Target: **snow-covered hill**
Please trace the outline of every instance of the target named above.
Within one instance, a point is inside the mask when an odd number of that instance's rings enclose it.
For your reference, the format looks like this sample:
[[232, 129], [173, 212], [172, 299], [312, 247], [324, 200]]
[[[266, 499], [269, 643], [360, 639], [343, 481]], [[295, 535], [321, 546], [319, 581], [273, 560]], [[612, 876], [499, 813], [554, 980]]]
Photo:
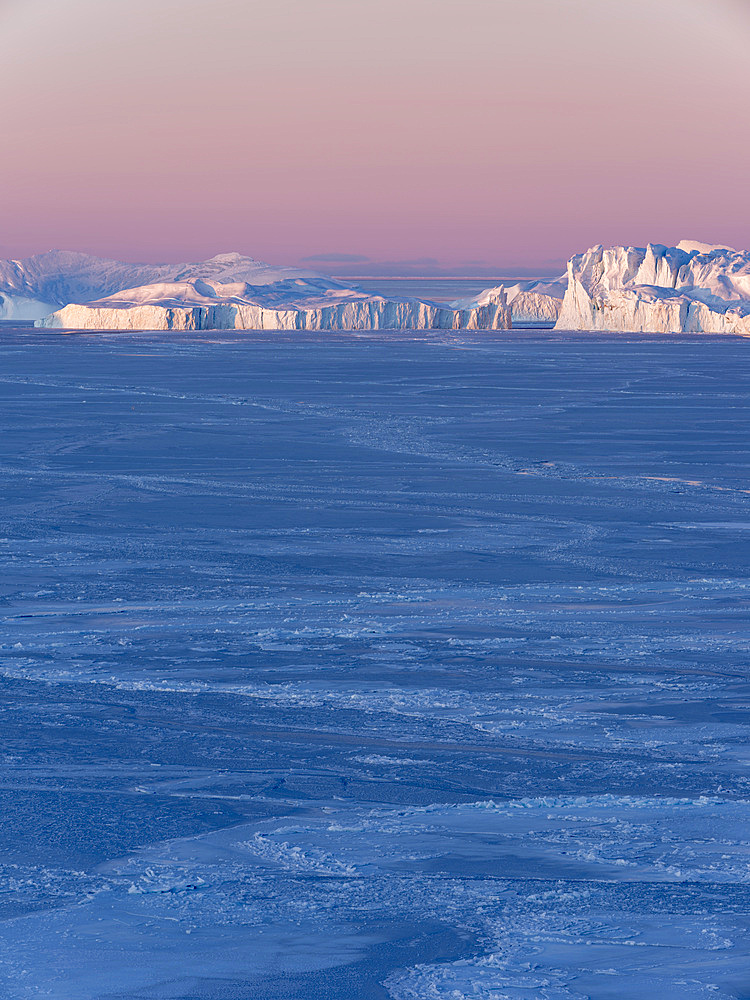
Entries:
[[568, 266], [568, 285], [556, 329], [561, 330], [594, 330], [624, 332], [686, 332], [741, 335], [750, 336], [750, 252], [740, 252], [720, 246], [684, 241], [676, 247], [649, 244], [646, 248], [598, 246], [571, 259]]

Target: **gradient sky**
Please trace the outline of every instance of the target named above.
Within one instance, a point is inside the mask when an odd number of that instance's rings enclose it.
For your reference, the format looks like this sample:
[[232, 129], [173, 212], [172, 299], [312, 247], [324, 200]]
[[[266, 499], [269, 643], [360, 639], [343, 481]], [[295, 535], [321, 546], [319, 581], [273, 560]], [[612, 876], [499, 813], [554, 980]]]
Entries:
[[595, 243], [674, 242], [684, 237], [750, 247], [749, 199], [750, 0], [149, 0], [0, 0], [0, 255], [20, 256], [53, 247], [80, 249], [131, 260], [194, 259], [232, 248], [271, 261], [296, 262], [313, 255], [353, 254], [377, 260], [438, 259], [445, 267], [545, 267]]

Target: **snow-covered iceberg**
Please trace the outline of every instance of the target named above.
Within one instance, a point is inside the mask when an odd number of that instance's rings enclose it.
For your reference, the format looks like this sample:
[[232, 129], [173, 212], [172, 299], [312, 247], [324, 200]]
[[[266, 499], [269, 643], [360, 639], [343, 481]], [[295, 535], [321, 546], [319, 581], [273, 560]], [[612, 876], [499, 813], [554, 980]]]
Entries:
[[219, 283], [199, 279], [189, 282], [156, 283], [122, 291], [106, 298], [83, 304], [69, 304], [37, 322], [39, 326], [84, 329], [177, 330], [220, 329], [290, 330], [469, 329], [508, 329], [511, 325], [511, 314], [503, 291], [499, 290], [485, 301], [460, 309], [414, 299], [391, 299], [341, 287], [322, 288], [312, 295], [311, 290], [292, 287], [260, 289], [245, 282]]
[[194, 329], [338, 330], [405, 329], [509, 329], [512, 317], [504, 289], [493, 289], [460, 307], [406, 298], [387, 298], [349, 287], [337, 280], [305, 269], [270, 265], [236, 253], [221, 254], [203, 262], [184, 264], [130, 264], [67, 251], [53, 251], [22, 260], [0, 261], [0, 319], [34, 319], [39, 326], [60, 328], [189, 330]]
[[506, 292], [514, 324], [525, 325], [556, 322], [559, 317], [567, 284], [567, 275], [551, 281], [524, 281], [506, 287]]
[[683, 241], [674, 248], [650, 243], [646, 248], [616, 247], [608, 249], [598, 246], [572, 258], [568, 266], [568, 283], [556, 329], [667, 333], [674, 332], [724, 334], [750, 336], [750, 252], [740, 252], [722, 246]]
[[454, 301], [451, 305], [457, 309], [468, 309], [489, 304], [492, 300], [504, 294], [511, 311], [512, 324], [523, 326], [555, 323], [559, 317], [567, 282], [567, 274], [551, 281], [539, 280], [520, 281], [511, 285], [502, 285], [487, 289], [474, 298]]

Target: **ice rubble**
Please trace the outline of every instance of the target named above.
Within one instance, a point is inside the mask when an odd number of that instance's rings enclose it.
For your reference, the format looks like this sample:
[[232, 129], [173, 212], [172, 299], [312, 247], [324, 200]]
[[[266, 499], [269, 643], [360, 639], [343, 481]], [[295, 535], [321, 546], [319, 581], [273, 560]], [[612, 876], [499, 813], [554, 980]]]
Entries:
[[722, 246], [683, 241], [674, 248], [652, 243], [645, 248], [597, 246], [571, 259], [568, 266], [568, 284], [556, 329], [561, 330], [595, 330], [621, 332], [667, 333], [671, 332], [750, 335], [750, 252], [739, 252]]

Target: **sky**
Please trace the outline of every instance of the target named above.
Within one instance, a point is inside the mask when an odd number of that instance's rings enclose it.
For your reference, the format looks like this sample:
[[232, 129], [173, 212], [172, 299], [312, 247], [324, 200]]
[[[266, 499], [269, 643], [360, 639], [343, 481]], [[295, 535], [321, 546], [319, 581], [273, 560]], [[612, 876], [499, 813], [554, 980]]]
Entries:
[[0, 255], [18, 257], [52, 248], [78, 249], [128, 260], [191, 260], [234, 249], [273, 262], [304, 263], [337, 273], [546, 270], [593, 244], [673, 243], [686, 238], [750, 248], [749, 201], [750, 0], [187, 0], [0, 0]]

